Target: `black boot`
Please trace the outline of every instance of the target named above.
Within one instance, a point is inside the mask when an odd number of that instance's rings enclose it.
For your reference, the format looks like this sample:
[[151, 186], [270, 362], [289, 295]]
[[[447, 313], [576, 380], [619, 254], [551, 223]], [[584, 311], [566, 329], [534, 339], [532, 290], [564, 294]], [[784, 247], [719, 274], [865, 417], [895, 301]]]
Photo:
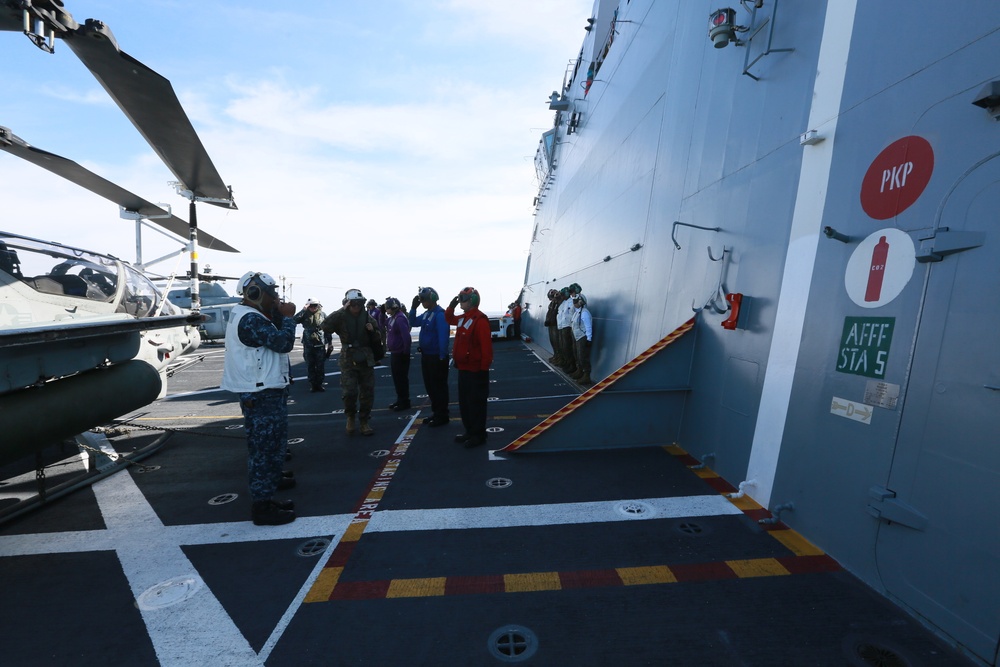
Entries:
[[296, 517], [294, 511], [280, 509], [270, 500], [255, 501], [252, 506], [252, 520], [255, 525], [282, 525], [294, 521]]

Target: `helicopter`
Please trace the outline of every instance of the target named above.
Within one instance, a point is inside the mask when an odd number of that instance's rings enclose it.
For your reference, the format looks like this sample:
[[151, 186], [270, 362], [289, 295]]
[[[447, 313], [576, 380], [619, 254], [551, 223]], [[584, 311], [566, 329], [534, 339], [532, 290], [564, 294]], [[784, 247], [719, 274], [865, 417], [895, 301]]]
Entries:
[[[207, 265], [199, 277], [199, 287], [202, 319], [198, 328], [203, 341], [218, 341], [224, 339], [233, 307], [242, 301], [241, 297], [231, 296], [219, 282], [229, 280], [236, 280], [237, 277], [214, 275]], [[173, 304], [182, 308], [190, 308], [192, 293], [191, 286], [180, 286], [167, 290], [167, 297]], [[186, 276], [186, 282], [190, 285], [190, 276]]]
[[[4, 414], [4, 435], [0, 442], [0, 464], [8, 463], [146, 405], [166, 393], [166, 367], [173, 359], [199, 347], [201, 322], [199, 280], [191, 283], [190, 313], [172, 304], [141, 269], [113, 256], [8, 232], [0, 232], [0, 414]], [[223, 183], [168, 80], [122, 51], [107, 25], [93, 18], [80, 25], [65, 9], [62, 0], [0, 0], [0, 31], [20, 31], [43, 52], [54, 54], [57, 39], [62, 40], [92, 73], [176, 178], [176, 192], [190, 201], [188, 222], [69, 160], [31, 145], [6, 128], [0, 127], [0, 150], [54, 173], [119, 205], [122, 217], [135, 220], [137, 236], [143, 224], [153, 224], [183, 239], [191, 258], [191, 275], [198, 276], [198, 246], [225, 252], [239, 251], [197, 227], [197, 202], [236, 210], [231, 188]]]

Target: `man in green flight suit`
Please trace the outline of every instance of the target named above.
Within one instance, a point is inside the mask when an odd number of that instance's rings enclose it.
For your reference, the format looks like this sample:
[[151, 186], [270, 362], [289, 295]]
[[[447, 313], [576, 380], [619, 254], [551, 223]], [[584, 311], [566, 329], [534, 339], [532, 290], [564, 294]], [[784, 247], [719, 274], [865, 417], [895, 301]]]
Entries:
[[346, 418], [346, 431], [350, 435], [359, 430], [362, 435], [369, 436], [375, 434], [368, 421], [374, 402], [374, 389], [375, 385], [374, 368], [376, 363], [372, 346], [372, 335], [378, 336], [377, 322], [365, 311], [365, 298], [359, 289], [350, 289], [345, 294], [346, 304], [326, 318], [320, 326], [324, 332], [338, 335], [341, 342], [340, 361], [342, 394]]

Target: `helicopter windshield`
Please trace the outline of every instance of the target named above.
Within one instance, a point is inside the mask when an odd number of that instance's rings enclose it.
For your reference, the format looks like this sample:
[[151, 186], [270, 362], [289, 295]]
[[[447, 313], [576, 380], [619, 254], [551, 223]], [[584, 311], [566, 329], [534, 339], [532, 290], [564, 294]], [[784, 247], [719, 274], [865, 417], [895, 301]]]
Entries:
[[139, 317], [147, 317], [156, 313], [157, 306], [160, 305], [158, 315], [170, 315], [177, 314], [176, 310], [162, 295], [152, 282], [144, 275], [130, 266], [125, 265], [125, 288], [122, 301], [118, 308], [118, 312], [124, 312]]
[[0, 234], [0, 276], [4, 273], [39, 292], [74, 297], [103, 302], [113, 302], [116, 293], [119, 279], [118, 263], [112, 258], [56, 244], [10, 235]]

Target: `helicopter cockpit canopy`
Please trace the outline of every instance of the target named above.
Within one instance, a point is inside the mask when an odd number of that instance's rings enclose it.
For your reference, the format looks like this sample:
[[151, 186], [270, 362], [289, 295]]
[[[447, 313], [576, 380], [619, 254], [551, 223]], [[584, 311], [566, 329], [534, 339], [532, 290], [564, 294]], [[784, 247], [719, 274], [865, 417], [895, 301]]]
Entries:
[[136, 317], [145, 317], [154, 314], [172, 315], [176, 313], [149, 279], [132, 267], [112, 257], [57, 244], [0, 232], [0, 284], [18, 281], [39, 293], [83, 299], [90, 301], [116, 304], [115, 312], [127, 313]]

